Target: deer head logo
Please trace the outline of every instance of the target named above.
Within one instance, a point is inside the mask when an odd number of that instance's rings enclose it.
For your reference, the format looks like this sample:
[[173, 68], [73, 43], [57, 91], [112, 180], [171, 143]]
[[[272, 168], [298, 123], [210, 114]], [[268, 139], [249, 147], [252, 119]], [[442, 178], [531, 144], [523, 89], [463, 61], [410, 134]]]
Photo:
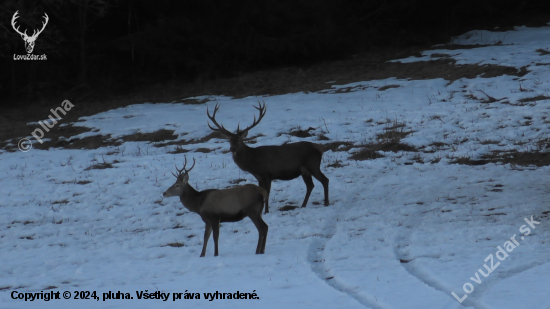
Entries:
[[14, 30], [19, 34], [20, 34], [25, 43], [25, 47], [28, 54], [32, 53], [33, 50], [35, 45], [35, 42], [38, 36], [44, 29], [47, 24], [49, 19], [48, 14], [44, 13], [45, 22], [42, 22], [43, 25], [41, 30], [37, 31], [38, 30], [33, 30], [33, 34], [29, 37], [26, 33], [27, 29], [23, 33], [19, 31], [19, 27], [16, 28], [15, 22], [18, 17], [19, 19], [18, 12], [19, 11], [16, 11], [13, 16], [11, 23]]

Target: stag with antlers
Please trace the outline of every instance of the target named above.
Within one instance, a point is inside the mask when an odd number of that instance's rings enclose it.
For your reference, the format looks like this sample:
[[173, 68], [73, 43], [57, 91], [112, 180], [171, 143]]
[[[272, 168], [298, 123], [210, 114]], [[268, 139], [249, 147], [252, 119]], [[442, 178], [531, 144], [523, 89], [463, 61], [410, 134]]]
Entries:
[[39, 34], [43, 31], [49, 20], [48, 14], [44, 13], [45, 22], [42, 22], [43, 25], [41, 30], [33, 30], [33, 34], [29, 37], [26, 33], [27, 29], [23, 32], [19, 31], [19, 27], [18, 25], [16, 29], [16, 19], [20, 17], [19, 15], [18, 17], [18, 11], [16, 11], [13, 16], [11, 22], [13, 29], [19, 34], [20, 34], [25, 43], [25, 46], [27, 53], [31, 54], [34, 48], [35, 44], [35, 42]]
[[[254, 106], [259, 112], [259, 117], [254, 116], [254, 121], [251, 125], [242, 130], [238, 127], [236, 133], [230, 132], [216, 121], [215, 116], [219, 109], [219, 105], [217, 103], [211, 116], [207, 107], [207, 116], [217, 128], [212, 127], [208, 122], [209, 128], [214, 131], [219, 132], [229, 139], [230, 145], [230, 150], [233, 156], [234, 161], [241, 170], [251, 173], [258, 181], [260, 187], [264, 188], [267, 192], [269, 197], [272, 179], [289, 180], [302, 176], [304, 183], [305, 181], [307, 191], [303, 202], [302, 207], [306, 207], [310, 195], [314, 187], [312, 176], [322, 183], [324, 190], [324, 202], [325, 206], [329, 206], [329, 179], [321, 172], [320, 167], [324, 150], [322, 146], [309, 142], [303, 142], [291, 143], [278, 146], [262, 146], [254, 148], [249, 146], [244, 143], [244, 139], [247, 137], [249, 130], [255, 127], [262, 120], [266, 113], [265, 101], [263, 105], [260, 102], [258, 106]], [[268, 202], [266, 200], [265, 213], [269, 213]]]

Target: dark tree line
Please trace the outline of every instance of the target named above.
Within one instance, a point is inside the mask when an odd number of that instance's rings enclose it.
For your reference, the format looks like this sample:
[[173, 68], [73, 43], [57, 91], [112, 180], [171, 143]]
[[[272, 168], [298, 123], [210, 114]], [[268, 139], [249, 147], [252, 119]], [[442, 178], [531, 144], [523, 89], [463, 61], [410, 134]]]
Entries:
[[[523, 21], [538, 20], [550, 15], [550, 1], [508, 0], [464, 0], [460, 1], [420, 0], [187, 0], [160, 0], [154, 1], [120, 0], [8, 0], [0, 3], [0, 97], [3, 102], [14, 102], [86, 92], [123, 93], [154, 83], [170, 79], [189, 81], [230, 76], [237, 72], [293, 65], [307, 65], [315, 62], [334, 59], [367, 50], [372, 47], [405, 46], [441, 43], [464, 31], [480, 28], [492, 29], [494, 25], [511, 25]], [[21, 30], [27, 29], [29, 34], [42, 26], [44, 11], [49, 15], [49, 23], [38, 38], [33, 53], [37, 55], [47, 54], [47, 61], [33, 61], [13, 60], [14, 54], [26, 54], [23, 41], [11, 26], [12, 15], [17, 11], [21, 17], [16, 21]]]

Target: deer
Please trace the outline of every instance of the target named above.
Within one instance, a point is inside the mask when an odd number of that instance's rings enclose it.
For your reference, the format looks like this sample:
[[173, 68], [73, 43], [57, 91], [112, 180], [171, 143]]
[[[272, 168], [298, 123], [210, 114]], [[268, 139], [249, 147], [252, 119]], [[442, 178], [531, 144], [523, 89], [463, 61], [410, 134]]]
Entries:
[[35, 42], [39, 34], [41, 34], [47, 24], [49, 20], [49, 17], [45, 12], [43, 18], [45, 18], [45, 22], [42, 22], [42, 29], [37, 31], [38, 30], [33, 30], [33, 34], [30, 36], [27, 35], [26, 30], [23, 33], [19, 31], [19, 25], [16, 29], [16, 19], [19, 18], [18, 13], [18, 11], [16, 11], [13, 16], [11, 22], [11, 24], [14, 30], [21, 36], [25, 43], [25, 47], [28, 54], [31, 54], [34, 48], [35, 44]]
[[302, 141], [302, 142], [291, 143], [275, 146], [276, 145], [254, 147], [250, 147], [245, 144], [244, 140], [247, 136], [249, 131], [260, 123], [266, 113], [266, 105], [258, 102], [258, 106], [254, 106], [259, 112], [259, 117], [254, 116], [254, 121], [251, 125], [242, 130], [238, 124], [236, 133], [230, 132], [217, 122], [215, 118], [220, 106], [217, 103], [211, 116], [207, 106], [207, 115], [210, 120], [216, 127], [212, 127], [208, 121], [208, 127], [212, 130], [220, 133], [228, 139], [230, 144], [230, 150], [234, 161], [240, 169], [251, 174], [257, 179], [259, 186], [266, 190], [268, 197], [265, 206], [265, 213], [269, 213], [269, 197], [272, 180], [291, 180], [301, 176], [306, 186], [306, 194], [301, 207], [306, 207], [309, 198], [314, 186], [312, 176], [316, 178], [323, 186], [324, 190], [324, 205], [329, 206], [329, 180], [321, 171], [320, 167], [324, 150], [322, 146], [314, 143]]
[[176, 178], [176, 182], [162, 194], [166, 197], [179, 196], [182, 204], [190, 211], [199, 214], [201, 218], [205, 223], [204, 241], [202, 251], [200, 257], [204, 257], [206, 253], [207, 244], [212, 232], [215, 246], [214, 256], [218, 256], [218, 243], [220, 224], [222, 222], [235, 222], [240, 221], [246, 217], [249, 217], [257, 229], [259, 234], [258, 245], [257, 243], [256, 254], [264, 254], [268, 229], [268, 225], [262, 220], [262, 210], [267, 199], [267, 192], [262, 188], [252, 184], [247, 184], [226, 189], [210, 189], [198, 191], [189, 184], [189, 173], [195, 165], [195, 160], [193, 157], [193, 164], [190, 169], [186, 169], [187, 163], [186, 156], [183, 169], [178, 169], [176, 165], [177, 174], [172, 173]]

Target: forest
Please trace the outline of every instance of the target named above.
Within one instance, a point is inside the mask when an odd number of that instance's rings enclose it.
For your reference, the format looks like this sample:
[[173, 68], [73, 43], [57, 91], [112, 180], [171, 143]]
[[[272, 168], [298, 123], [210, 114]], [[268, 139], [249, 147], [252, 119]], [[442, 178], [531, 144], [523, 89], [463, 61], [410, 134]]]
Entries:
[[[24, 103], [73, 98], [93, 101], [140, 91], [150, 86], [173, 80], [184, 84], [227, 78], [254, 71], [285, 67], [307, 67], [316, 63], [349, 57], [375, 48], [379, 49], [429, 45], [447, 42], [450, 37], [474, 29], [494, 29], [497, 24], [502, 31], [519, 24], [538, 26], [545, 24], [550, 13], [550, 1], [489, 0], [485, 1], [387, 0], [354, 1], [346, 0], [266, 0], [262, 1], [240, 0], [194, 0], [178, 1], [170, 0], [148, 1], [124, 0], [7, 0], [0, 5], [0, 105], [12, 108]], [[46, 19], [48, 15], [47, 25], [36, 38], [33, 55], [45, 55], [46, 60], [13, 60], [19, 56], [27, 54], [22, 37], [15, 31], [16, 27], [29, 35], [42, 28]], [[13, 22], [16, 11], [19, 17]]]

